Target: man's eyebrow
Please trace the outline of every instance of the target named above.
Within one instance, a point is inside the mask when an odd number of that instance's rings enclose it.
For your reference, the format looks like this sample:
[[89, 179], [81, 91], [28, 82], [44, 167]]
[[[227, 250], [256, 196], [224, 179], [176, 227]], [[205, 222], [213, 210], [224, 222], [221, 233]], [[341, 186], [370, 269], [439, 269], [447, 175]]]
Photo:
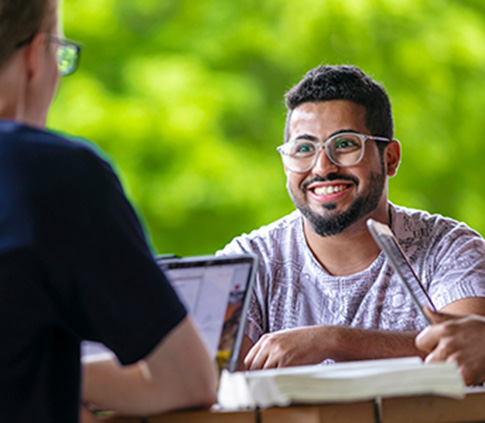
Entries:
[[[302, 134], [292, 139], [292, 141], [297, 140], [307, 140], [317, 142], [318, 138], [312, 135], [306, 134]], [[355, 130], [351, 129], [341, 129], [331, 134], [327, 139], [333, 136], [343, 133], [352, 133], [359, 134], [359, 132]]]
[[302, 134], [292, 139], [293, 140], [303, 140], [316, 141], [314, 142], [318, 141], [318, 138], [314, 136], [307, 134]]
[[336, 135], [343, 133], [353, 133], [358, 134], [359, 132], [355, 130], [351, 129], [341, 129], [331, 134], [329, 138]]

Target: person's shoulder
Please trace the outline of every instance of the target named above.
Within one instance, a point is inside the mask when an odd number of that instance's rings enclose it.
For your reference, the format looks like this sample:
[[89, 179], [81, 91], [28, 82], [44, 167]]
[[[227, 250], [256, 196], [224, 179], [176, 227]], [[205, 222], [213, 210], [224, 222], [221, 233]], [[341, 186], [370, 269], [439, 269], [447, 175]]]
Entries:
[[7, 189], [23, 193], [23, 199], [36, 198], [36, 204], [56, 203], [71, 204], [82, 202], [88, 196], [92, 202], [103, 198], [108, 194], [122, 190], [115, 172], [110, 163], [93, 145], [80, 138], [74, 138], [62, 134], [18, 124], [1, 122], [0, 127], [0, 175]]
[[37, 146], [46, 143], [50, 138], [49, 132], [29, 126], [14, 121], [4, 120], [0, 120], [0, 137], [1, 141], [0, 146], [3, 154], [21, 154], [31, 148], [37, 148]]
[[393, 224], [393, 230], [403, 238], [412, 238], [424, 240], [425, 239], [448, 236], [457, 237], [467, 235], [481, 238], [480, 234], [471, 228], [465, 223], [438, 213], [433, 213], [423, 210], [393, 205], [391, 203], [391, 213]]
[[27, 159], [44, 159], [49, 157], [58, 155], [69, 156], [69, 154], [81, 154], [84, 152], [95, 156], [99, 155], [94, 146], [87, 141], [80, 138], [74, 138], [70, 136], [52, 131], [38, 128], [26, 125], [13, 121], [0, 121], [0, 137], [1, 141], [0, 145], [4, 153], [8, 153], [22, 155]]
[[12, 121], [0, 121], [0, 149], [3, 161], [9, 161], [23, 174], [28, 174], [34, 178], [42, 175], [59, 177], [63, 175], [85, 175], [96, 169], [112, 170], [106, 155], [93, 144], [80, 137], [73, 137], [69, 135], [25, 125]]
[[288, 243], [292, 239], [296, 239], [295, 232], [301, 229], [301, 214], [296, 210], [291, 213], [269, 224], [263, 226], [248, 233], [244, 233], [236, 237], [220, 251], [223, 253], [232, 252], [249, 252], [262, 249], [271, 250], [276, 246], [280, 246], [284, 243]]

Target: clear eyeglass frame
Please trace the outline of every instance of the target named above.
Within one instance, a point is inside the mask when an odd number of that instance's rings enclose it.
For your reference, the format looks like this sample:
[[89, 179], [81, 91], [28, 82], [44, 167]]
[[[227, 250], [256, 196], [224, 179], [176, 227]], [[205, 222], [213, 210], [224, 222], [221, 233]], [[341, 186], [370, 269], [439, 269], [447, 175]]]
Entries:
[[[287, 169], [295, 173], [303, 173], [308, 171], [315, 165], [323, 148], [329, 160], [336, 165], [340, 167], [347, 167], [357, 165], [362, 159], [365, 153], [365, 141], [370, 140], [389, 143], [391, 140], [387, 138], [374, 136], [352, 132], [342, 132], [329, 137], [325, 142], [317, 142], [306, 139], [298, 139], [292, 140], [276, 148], [281, 155], [283, 163]], [[299, 156], [292, 152], [296, 145], [303, 147], [310, 148], [310, 150], [303, 153]], [[340, 152], [336, 153], [336, 143], [339, 141], [350, 142], [349, 147], [339, 147]]]

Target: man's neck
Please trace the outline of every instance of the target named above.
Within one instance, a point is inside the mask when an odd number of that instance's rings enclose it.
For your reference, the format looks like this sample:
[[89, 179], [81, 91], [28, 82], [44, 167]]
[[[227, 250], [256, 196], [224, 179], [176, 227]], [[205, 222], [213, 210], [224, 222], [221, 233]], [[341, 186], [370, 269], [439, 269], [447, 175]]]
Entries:
[[329, 274], [337, 276], [346, 276], [358, 273], [366, 269], [373, 263], [380, 253], [380, 249], [375, 243], [366, 226], [366, 219], [370, 217], [378, 221], [388, 224], [390, 223], [389, 213], [386, 205], [385, 209], [382, 206], [380, 211], [376, 211], [371, 215], [364, 218], [352, 225], [341, 233], [336, 235], [323, 237], [317, 234], [313, 229], [310, 223], [303, 217], [303, 229], [307, 243], [314, 256]]

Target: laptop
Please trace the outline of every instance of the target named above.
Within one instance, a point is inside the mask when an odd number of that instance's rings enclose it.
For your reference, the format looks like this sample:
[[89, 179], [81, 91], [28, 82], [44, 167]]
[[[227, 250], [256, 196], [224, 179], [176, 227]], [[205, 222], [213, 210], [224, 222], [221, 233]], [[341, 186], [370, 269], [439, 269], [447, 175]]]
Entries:
[[167, 275], [171, 283], [196, 324], [212, 358], [216, 360], [220, 370], [226, 369], [231, 372], [237, 369], [239, 354], [243, 337], [256, 266], [257, 260], [256, 256], [245, 254], [232, 256], [199, 256], [183, 258], [168, 258], [164, 256], [156, 257], [157, 262]]
[[[366, 223], [369, 231], [377, 244], [385, 254], [394, 270], [399, 276], [404, 285], [410, 294], [413, 301], [417, 308], [428, 324], [432, 323], [421, 308], [425, 305], [436, 312], [437, 310], [426, 289], [412, 267], [402, 248], [388, 225], [376, 221], [372, 219], [368, 219]], [[424, 300], [424, 304], [421, 303], [415, 292], [421, 292]]]
[[[230, 372], [234, 372], [237, 368], [240, 350], [245, 328], [247, 314], [257, 261], [257, 257], [249, 254], [229, 256], [197, 256], [180, 258], [175, 256], [156, 256], [155, 260], [165, 273], [183, 303], [194, 321], [205, 344], [212, 358], [216, 361], [220, 371], [226, 369]], [[83, 361], [98, 360], [102, 354], [108, 357], [114, 355], [105, 345], [96, 342], [83, 341], [81, 348]]]

